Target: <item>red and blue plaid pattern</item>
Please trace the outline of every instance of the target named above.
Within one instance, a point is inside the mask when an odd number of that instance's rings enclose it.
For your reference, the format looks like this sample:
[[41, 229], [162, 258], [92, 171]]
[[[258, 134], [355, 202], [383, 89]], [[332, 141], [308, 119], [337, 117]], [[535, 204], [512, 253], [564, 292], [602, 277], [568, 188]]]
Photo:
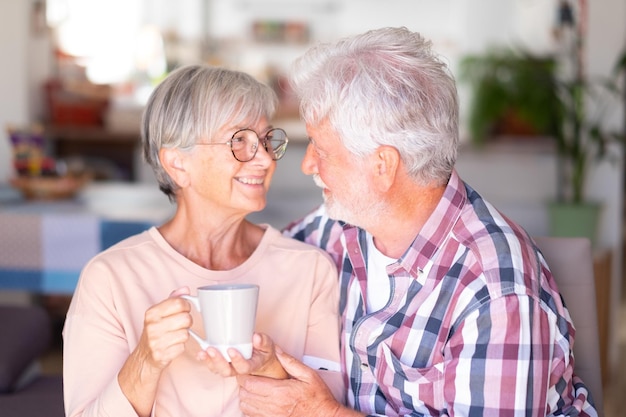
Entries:
[[575, 330], [545, 260], [525, 231], [496, 210], [453, 172], [441, 202], [403, 256], [386, 268], [391, 284], [390, 300], [385, 308], [371, 314], [366, 313], [367, 248], [366, 231], [329, 219], [323, 206], [285, 230], [286, 234], [323, 248], [334, 258], [340, 271], [341, 289], [341, 310], [343, 317], [342, 364], [349, 390], [349, 406], [371, 415], [398, 416], [597, 416], [585, 386], [573, 372], [572, 346]]

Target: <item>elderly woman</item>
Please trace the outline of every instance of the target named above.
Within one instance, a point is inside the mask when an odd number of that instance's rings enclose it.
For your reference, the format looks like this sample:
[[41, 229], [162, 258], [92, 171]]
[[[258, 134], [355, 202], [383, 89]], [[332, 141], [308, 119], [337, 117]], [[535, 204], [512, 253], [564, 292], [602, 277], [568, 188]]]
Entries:
[[142, 129], [144, 156], [153, 169], [161, 189], [177, 206], [174, 216], [164, 224], [124, 240], [93, 258], [83, 269], [64, 327], [64, 384], [67, 416], [240, 416], [235, 368], [224, 370], [224, 360], [215, 360], [213, 348], [204, 352], [187, 331], [191, 328], [202, 335], [201, 318], [180, 295], [192, 293], [199, 286], [222, 283], [248, 283], [260, 286], [253, 356], [242, 369], [242, 357], [232, 359], [238, 370], [278, 378], [287, 377], [274, 353], [274, 344], [316, 368], [340, 398], [343, 388], [339, 371], [337, 271], [331, 259], [318, 249], [285, 237], [271, 226], [252, 224], [245, 216], [265, 208], [267, 193], [277, 162], [284, 154], [288, 139], [284, 131], [269, 124], [277, 103], [273, 90], [244, 73], [207, 66], [186, 66], [171, 73], [153, 92], [145, 110]]

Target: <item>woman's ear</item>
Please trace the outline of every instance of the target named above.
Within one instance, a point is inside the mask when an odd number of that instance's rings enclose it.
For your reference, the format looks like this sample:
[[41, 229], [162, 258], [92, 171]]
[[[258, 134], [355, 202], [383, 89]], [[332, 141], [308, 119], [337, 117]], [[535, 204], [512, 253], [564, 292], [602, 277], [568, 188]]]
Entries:
[[375, 161], [376, 171], [375, 175], [377, 184], [381, 191], [384, 192], [389, 190], [395, 182], [399, 167], [401, 158], [397, 149], [391, 146], [380, 146], [376, 152]]
[[180, 150], [173, 148], [161, 148], [159, 151], [159, 158], [162, 166], [171, 178], [178, 186], [182, 187], [188, 183], [189, 178], [185, 164], [185, 155]]

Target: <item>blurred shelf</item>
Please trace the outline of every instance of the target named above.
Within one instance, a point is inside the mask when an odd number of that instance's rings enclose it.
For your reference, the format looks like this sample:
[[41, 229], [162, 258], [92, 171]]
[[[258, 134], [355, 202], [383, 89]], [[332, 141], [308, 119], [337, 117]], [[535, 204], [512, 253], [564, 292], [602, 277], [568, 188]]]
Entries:
[[140, 132], [111, 130], [98, 126], [45, 126], [45, 135], [49, 142], [51, 154], [57, 158], [81, 158], [87, 162], [97, 164], [100, 160], [114, 167], [116, 178], [103, 178], [107, 179], [117, 179], [131, 181], [135, 181], [135, 154], [140, 144]]
[[54, 141], [77, 142], [95, 142], [118, 143], [127, 143], [138, 144], [140, 139], [140, 134], [138, 130], [136, 132], [130, 131], [120, 131], [112, 130], [99, 126], [61, 126], [49, 125], [45, 127], [45, 135]]

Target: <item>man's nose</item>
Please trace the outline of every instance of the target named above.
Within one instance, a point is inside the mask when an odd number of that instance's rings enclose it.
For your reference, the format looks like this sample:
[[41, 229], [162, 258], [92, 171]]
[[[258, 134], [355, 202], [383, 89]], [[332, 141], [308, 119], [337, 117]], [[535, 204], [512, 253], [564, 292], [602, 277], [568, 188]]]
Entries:
[[312, 175], [317, 173], [317, 166], [315, 158], [313, 154], [312, 145], [308, 143], [306, 151], [301, 164], [301, 168], [302, 172], [306, 175]]

